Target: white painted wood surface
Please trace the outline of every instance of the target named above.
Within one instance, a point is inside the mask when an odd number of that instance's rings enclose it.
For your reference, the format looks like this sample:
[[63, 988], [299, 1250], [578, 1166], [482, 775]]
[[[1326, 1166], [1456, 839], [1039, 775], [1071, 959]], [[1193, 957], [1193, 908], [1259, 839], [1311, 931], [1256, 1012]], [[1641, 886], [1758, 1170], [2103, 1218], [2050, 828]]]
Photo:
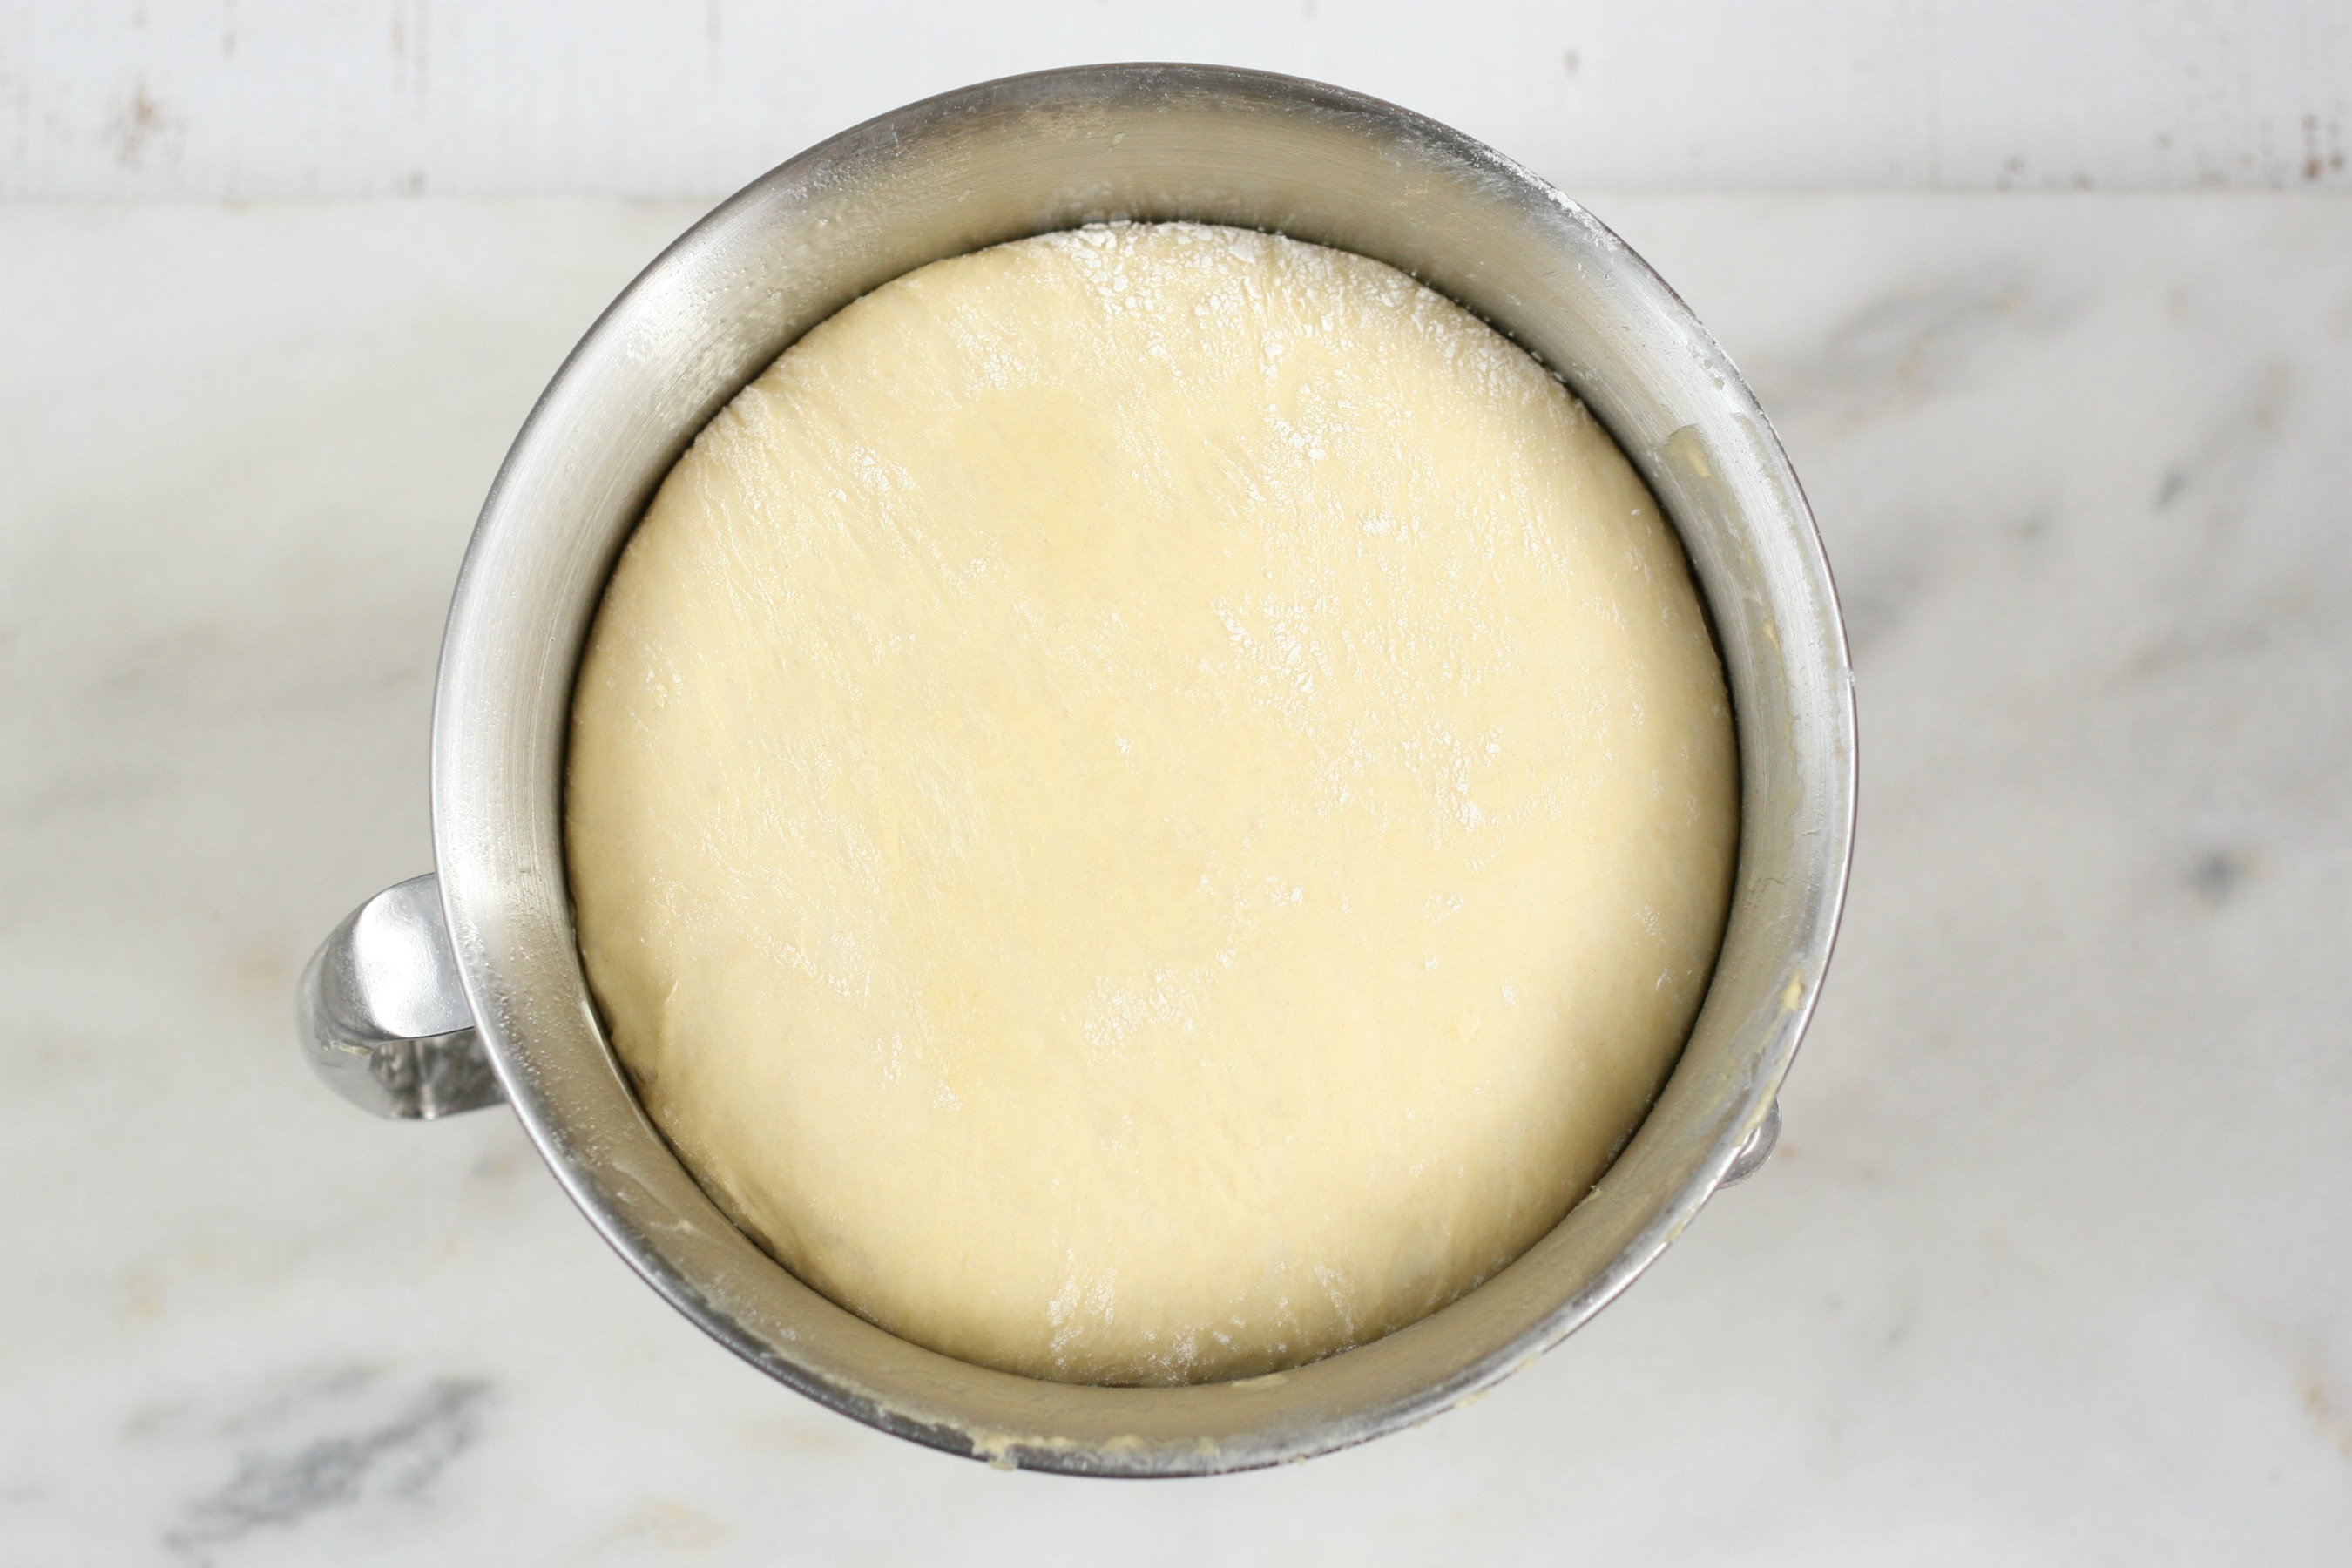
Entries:
[[1391, 98], [1461, 126], [1571, 187], [2161, 188], [2229, 186], [2352, 188], [2352, 5], [2336, 0], [1614, 0], [1448, 5], [1422, 0], [1001, 0], [989, 4], [776, 0], [0, 0], [0, 199], [271, 198], [423, 193], [723, 193], [826, 134], [915, 98], [993, 76], [1088, 60], [1209, 59], [1305, 74]]

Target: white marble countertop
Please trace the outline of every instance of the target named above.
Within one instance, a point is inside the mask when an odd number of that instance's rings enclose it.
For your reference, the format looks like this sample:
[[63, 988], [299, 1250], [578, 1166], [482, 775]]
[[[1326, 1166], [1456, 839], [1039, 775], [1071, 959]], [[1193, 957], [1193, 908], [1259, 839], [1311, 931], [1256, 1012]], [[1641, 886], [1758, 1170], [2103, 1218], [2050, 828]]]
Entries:
[[1402, 1436], [1276, 1473], [1152, 1485], [1001, 1474], [876, 1435], [761, 1379], [674, 1315], [575, 1216], [504, 1110], [432, 1126], [374, 1124], [311, 1081], [290, 1037], [291, 979], [312, 945], [360, 898], [428, 866], [424, 754], [439, 618], [475, 508], [528, 404], [593, 313], [696, 209], [608, 201], [0, 210], [0, 1556], [14, 1563], [1195, 1563], [2126, 1564], [2352, 1562], [2352, 202], [2321, 197], [1596, 197], [1746, 365], [1809, 484], [1843, 588], [1862, 682], [1864, 816], [1843, 943], [1787, 1096], [1783, 1148], [1594, 1324], [1481, 1404]]

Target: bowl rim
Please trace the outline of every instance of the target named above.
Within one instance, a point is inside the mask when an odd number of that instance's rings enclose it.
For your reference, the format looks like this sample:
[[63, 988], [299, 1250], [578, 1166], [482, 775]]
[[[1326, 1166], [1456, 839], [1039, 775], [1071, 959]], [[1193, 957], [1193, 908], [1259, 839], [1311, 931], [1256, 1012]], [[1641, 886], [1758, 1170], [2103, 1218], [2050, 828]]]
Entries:
[[[457, 579], [436, 693], [433, 752], [434, 830], [444, 914], [483, 1043], [527, 1132], [574, 1203], [637, 1273], [700, 1327], [762, 1371], [863, 1423], [950, 1452], [1024, 1468], [1128, 1476], [1217, 1473], [1293, 1460], [1367, 1440], [1465, 1402], [1558, 1343], [1625, 1289], [1688, 1224], [1767, 1120], [1811, 1015], [1833, 947], [1851, 868], [1856, 777], [1852, 669], [1833, 585], [1809, 506], [1769, 421], [1728, 359], [1663, 279], [1586, 210], [1523, 166], [1449, 127], [1374, 98], [1302, 79], [1230, 67], [1139, 63], [1066, 68], [993, 79], [919, 100], [829, 137], [744, 186], [667, 246], [596, 320], [539, 398], [492, 486]], [[540, 951], [521, 981], [518, 929], [572, 931], [561, 857], [561, 788], [555, 788], [556, 873], [502, 826], [520, 810], [509, 770], [530, 771], [529, 741], [500, 731], [499, 681], [560, 679], [567, 694], [583, 637], [519, 637], [499, 623], [517, 604], [516, 530], [526, 526], [530, 488], [567, 461], [561, 441], [599, 372], [628, 353], [648, 314], [677, 310], [717, 240], [787, 191], [805, 187], [879, 144], [914, 144], [943, 122], [979, 110], [1173, 93], [1205, 94], [1257, 110], [1336, 115], [1381, 126], [1401, 143], [1540, 205], [1605, 257], [1693, 355], [1705, 362], [1753, 449], [1693, 454], [1699, 483], [1711, 458], [1750, 464], [1773, 490], [1790, 562], [1782, 587], [1801, 599], [1781, 630], [1811, 658], [1830, 754], [1820, 771], [1809, 888], [1783, 1004], [1703, 1152], [1685, 1157], [1670, 1194], [1631, 1235], [1608, 1268], [1548, 1310], [1505, 1347], [1374, 1408], [1303, 1419], [1258, 1444], [1064, 1439], [1013, 1422], [1001, 1430], [950, 1413], [953, 1402], [897, 1392], [814, 1361], [801, 1327], [763, 1318], [678, 1260], [706, 1241], [707, 1217], [681, 1216], [675, 1196], [648, 1200], [677, 1161], [623, 1083], [643, 1145], [615, 1121], [586, 1133], [571, 1110], [585, 1081], [619, 1074], [583, 981], [551, 1000], [547, 974], [578, 954]], [[1310, 1374], [1412, 1333], [1499, 1286], [1517, 1263], [1418, 1325], [1271, 1380], [1109, 1393], [1175, 1397]], [[604, 1063], [553, 1060], [534, 1042], [549, 1016], [602, 1045]], [[1686, 532], [1652, 468], [1660, 458], [1629, 449], [1679, 535]], [[1746, 885], [1751, 828], [1744, 784], [1738, 886]], [[603, 584], [613, 551], [572, 565]], [[501, 810], [486, 809], [483, 797], [503, 792]], [[1748, 735], [1741, 734], [1742, 775], [1748, 772]]]

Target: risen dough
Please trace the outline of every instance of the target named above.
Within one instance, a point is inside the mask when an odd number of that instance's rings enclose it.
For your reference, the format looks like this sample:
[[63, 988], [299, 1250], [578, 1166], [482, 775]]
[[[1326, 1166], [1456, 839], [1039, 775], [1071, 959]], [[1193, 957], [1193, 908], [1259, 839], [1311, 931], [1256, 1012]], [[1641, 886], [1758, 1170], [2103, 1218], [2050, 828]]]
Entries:
[[666, 482], [611, 579], [573, 704], [567, 840], [584, 960], [614, 1041], [656, 1121], [729, 1212], [811, 1286], [908, 1339], [971, 1361], [1058, 1380], [1176, 1384], [1286, 1367], [1410, 1324], [1493, 1273], [1540, 1237], [1599, 1176], [1670, 1068], [1698, 1004], [1722, 930], [1738, 826], [1733, 738], [1719, 668], [1677, 542], [1611, 438], [1537, 363], [1465, 312], [1383, 265], [1328, 248], [1218, 227], [1088, 227], [929, 265], [856, 302], [811, 332], [714, 418]]

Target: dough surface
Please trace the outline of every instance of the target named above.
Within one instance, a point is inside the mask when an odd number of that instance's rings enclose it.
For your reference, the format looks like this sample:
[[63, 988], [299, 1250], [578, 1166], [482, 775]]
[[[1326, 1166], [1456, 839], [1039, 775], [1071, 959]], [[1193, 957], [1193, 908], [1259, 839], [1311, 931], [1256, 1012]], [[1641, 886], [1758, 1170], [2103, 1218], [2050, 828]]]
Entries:
[[1725, 921], [1738, 824], [1733, 731], [1721, 674], [1677, 541], [1612, 439], [1538, 364], [1467, 313], [1379, 262], [1278, 237], [1195, 225], [1135, 225], [1056, 233], [937, 263], [887, 284], [815, 328], [713, 419], [667, 479], [618, 563], [591, 636], [572, 712], [567, 849], [585, 964], [614, 1042], [655, 1120], [723, 1206], [804, 1282], [902, 1337], [967, 1360], [1060, 1381], [1169, 1384], [1265, 1373], [1370, 1340], [1433, 1311], [1514, 1259], [1597, 1181], [1672, 1067], [1701, 999]]

